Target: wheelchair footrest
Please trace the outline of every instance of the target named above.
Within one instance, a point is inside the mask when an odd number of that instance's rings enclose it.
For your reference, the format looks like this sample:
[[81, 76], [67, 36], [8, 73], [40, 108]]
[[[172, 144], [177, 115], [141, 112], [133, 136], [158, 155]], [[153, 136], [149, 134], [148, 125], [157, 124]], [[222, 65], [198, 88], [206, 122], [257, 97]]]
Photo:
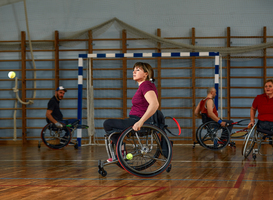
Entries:
[[236, 147], [236, 146], [235, 142], [232, 142], [232, 140], [229, 144], [230, 147]]

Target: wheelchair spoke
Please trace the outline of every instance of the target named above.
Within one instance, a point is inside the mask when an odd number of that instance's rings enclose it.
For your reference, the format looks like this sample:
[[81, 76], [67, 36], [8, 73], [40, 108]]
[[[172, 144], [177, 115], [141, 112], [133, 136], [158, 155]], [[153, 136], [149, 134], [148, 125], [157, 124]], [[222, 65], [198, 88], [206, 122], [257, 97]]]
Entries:
[[211, 140], [210, 134], [208, 132], [202, 139], [202, 141], [206, 141]]
[[135, 133], [138, 143], [141, 147], [142, 149], [142, 144], [139, 137], [137, 132]]

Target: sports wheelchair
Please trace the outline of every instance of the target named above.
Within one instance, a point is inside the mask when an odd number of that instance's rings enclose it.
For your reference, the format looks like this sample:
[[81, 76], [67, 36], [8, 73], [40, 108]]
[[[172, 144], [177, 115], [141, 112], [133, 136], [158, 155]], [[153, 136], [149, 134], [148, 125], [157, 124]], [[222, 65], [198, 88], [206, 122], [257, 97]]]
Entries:
[[220, 150], [226, 147], [230, 142], [230, 133], [227, 127], [223, 127], [219, 124], [216, 122], [211, 120], [206, 114], [202, 113], [201, 115], [203, 124], [202, 124], [197, 128], [196, 133], [196, 138], [197, 142], [194, 142], [193, 149], [198, 142], [201, 146], [207, 149], [212, 150], [216, 150], [214, 151]]
[[[228, 145], [230, 144], [230, 132], [227, 127], [222, 127], [221, 125], [214, 121], [209, 121], [199, 126], [197, 130], [196, 131], [196, 137], [197, 143], [198, 143], [203, 147], [207, 149], [216, 151], [224, 148]], [[194, 142], [194, 144], [193, 149], [195, 146], [196, 142]]]
[[[193, 149], [198, 142], [201, 146], [207, 149], [216, 151], [224, 148], [229, 145], [231, 147], [236, 147], [235, 143], [231, 141], [231, 138], [241, 138], [247, 135], [250, 131], [248, 125], [250, 121], [249, 119], [243, 119], [236, 122], [233, 122], [225, 127], [223, 127], [215, 121], [211, 121], [206, 115], [207, 114], [202, 114], [202, 118], [203, 124], [200, 125], [196, 131], [196, 138], [197, 142], [194, 142]], [[228, 126], [231, 125], [243, 126], [244, 127], [239, 130], [231, 133], [230, 132], [227, 126]]]
[[75, 149], [78, 149], [78, 145], [77, 141], [73, 142], [71, 142], [72, 137], [73, 139], [74, 131], [78, 128], [88, 128], [88, 126], [79, 124], [80, 120], [76, 120], [76, 121], [70, 124], [64, 125], [66, 124], [62, 123], [63, 127], [61, 128], [56, 127], [54, 123], [49, 123], [42, 129], [41, 134], [41, 139], [38, 143], [38, 148], [42, 147], [41, 146], [41, 142], [42, 142], [48, 147], [52, 149], [60, 149], [67, 146], [69, 144], [73, 145]]
[[[254, 125], [251, 129], [248, 135], [246, 135], [243, 146], [242, 150], [242, 154], [246, 159], [250, 154], [252, 151], [252, 156], [254, 160], [256, 159], [256, 155], [258, 154], [262, 156], [269, 156], [273, 155], [273, 154], [266, 154], [262, 152], [262, 148], [261, 148], [263, 144], [269, 144], [273, 147], [272, 141], [273, 133], [273, 132], [259, 128], [259, 120], [258, 122], [254, 124]], [[254, 147], [257, 142], [257, 149], [254, 149]]]
[[[107, 173], [104, 167], [110, 164], [117, 164], [117, 165], [133, 175], [146, 178], [155, 176], [165, 171], [170, 172], [171, 170], [172, 148], [172, 144], [166, 134], [163, 128], [167, 126], [161, 123], [158, 119], [165, 120], [163, 115], [161, 111], [157, 111], [153, 116], [153, 123], [149, 124], [145, 123], [142, 127], [140, 131], [135, 131], [130, 127], [123, 131], [115, 131], [108, 135], [105, 135], [105, 144], [108, 157], [113, 159], [113, 161], [108, 163], [107, 160], [101, 161], [103, 160], [98, 160], [98, 173], [105, 177]], [[115, 134], [120, 134], [116, 147], [111, 141], [111, 137]]]

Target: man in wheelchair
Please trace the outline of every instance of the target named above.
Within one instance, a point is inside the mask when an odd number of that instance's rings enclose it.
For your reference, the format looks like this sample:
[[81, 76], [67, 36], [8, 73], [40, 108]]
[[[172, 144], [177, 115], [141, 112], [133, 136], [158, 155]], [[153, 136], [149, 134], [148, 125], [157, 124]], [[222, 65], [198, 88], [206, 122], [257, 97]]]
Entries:
[[[213, 100], [215, 98], [216, 94], [216, 89], [213, 87], [209, 87], [207, 90], [207, 94], [206, 98], [201, 100], [197, 106], [194, 113], [195, 113], [195, 116], [202, 118], [202, 122], [203, 124], [210, 121], [214, 121], [221, 125], [223, 127], [227, 126], [228, 129], [231, 134], [233, 126], [232, 123], [234, 122], [231, 120], [223, 120], [218, 117], [218, 113]], [[220, 138], [223, 139], [225, 138]]]
[[[129, 118], [125, 119], [109, 119], [105, 121], [103, 125], [106, 133], [110, 135], [114, 131], [120, 130], [120, 133], [124, 130], [133, 125], [133, 131], [139, 131], [145, 122], [151, 122], [150, 118], [157, 110], [159, 106], [158, 98], [157, 97], [158, 95], [156, 87], [154, 83], [154, 72], [151, 66], [148, 63], [138, 62], [133, 66], [133, 80], [136, 81], [139, 87], [132, 99], [132, 106], [131, 110], [129, 114]], [[113, 134], [111, 139], [114, 144], [117, 144], [120, 134]], [[106, 161], [111, 162], [117, 158], [110, 158]]]
[[60, 105], [60, 100], [62, 100], [64, 96], [65, 92], [67, 92], [67, 90], [62, 86], [60, 86], [56, 89], [55, 94], [49, 101], [47, 107], [46, 115], [46, 119], [47, 123], [53, 123], [57, 128], [61, 128], [64, 126], [61, 124], [71, 124], [77, 121], [77, 119], [73, 119], [63, 120], [63, 115], [60, 109], [59, 103]]
[[[41, 136], [43, 143], [50, 148], [55, 149], [60, 149], [64, 147], [69, 144], [73, 144], [77, 150], [78, 146], [77, 141], [76, 143], [70, 142], [72, 137], [72, 134], [78, 125], [80, 120], [74, 119], [63, 120], [63, 116], [59, 106], [60, 102], [63, 98], [66, 91], [67, 91], [63, 86], [59, 86], [56, 90], [54, 95], [49, 101], [47, 106], [46, 117], [47, 125], [42, 129]], [[39, 149], [41, 146], [41, 141], [39, 141], [38, 146]], [[71, 126], [66, 126], [69, 125]]]

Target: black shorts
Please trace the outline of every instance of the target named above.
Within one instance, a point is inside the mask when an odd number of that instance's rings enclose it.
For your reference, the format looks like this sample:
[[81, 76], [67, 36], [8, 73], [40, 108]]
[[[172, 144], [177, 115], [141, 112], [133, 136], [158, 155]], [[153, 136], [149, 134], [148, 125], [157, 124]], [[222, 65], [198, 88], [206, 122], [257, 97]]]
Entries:
[[265, 130], [267, 130], [273, 132], [273, 122], [265, 121], [261, 121], [259, 120], [258, 124], [258, 128]]

